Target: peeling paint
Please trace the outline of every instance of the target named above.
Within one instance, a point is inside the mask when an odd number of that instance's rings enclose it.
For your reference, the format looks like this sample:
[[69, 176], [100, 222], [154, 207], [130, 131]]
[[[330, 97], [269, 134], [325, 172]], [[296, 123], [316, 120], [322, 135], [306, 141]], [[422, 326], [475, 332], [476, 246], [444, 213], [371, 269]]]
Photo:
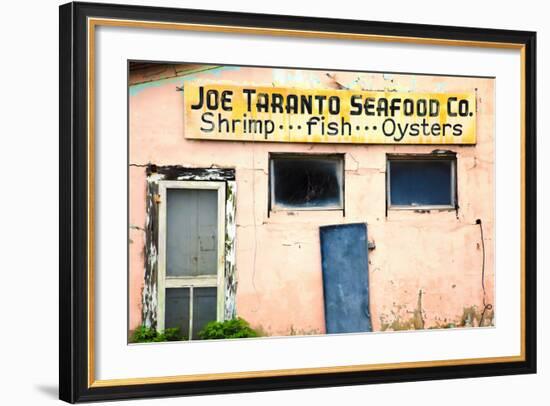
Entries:
[[419, 290], [418, 297], [417, 306], [413, 314], [413, 320], [414, 328], [417, 329], [423, 329], [425, 324], [424, 319], [422, 313], [422, 290]]
[[481, 308], [476, 305], [467, 306], [462, 309], [462, 314], [458, 314], [454, 317], [450, 318], [440, 318], [436, 315], [430, 324], [425, 323], [425, 312], [422, 308], [421, 299], [421, 295], [419, 292], [417, 308], [413, 312], [413, 317], [404, 317], [403, 315], [409, 313], [404, 305], [398, 305], [387, 315], [380, 316], [381, 328], [382, 331], [416, 330], [423, 329], [438, 329], [478, 327], [487, 327], [494, 326], [494, 313], [492, 308], [487, 308], [484, 313]]
[[211, 68], [203, 71], [197, 72], [183, 76], [176, 76], [168, 78], [141, 83], [129, 86], [129, 96], [132, 97], [137, 95], [141, 92], [153, 88], [157, 88], [167, 84], [177, 84], [182, 85], [189, 81], [198, 80], [196, 79], [207, 80], [211, 74], [211, 76], [218, 77], [228, 71], [240, 70], [240, 67], [234, 66], [225, 66], [221, 67], [213, 66]]
[[146, 220], [145, 259], [144, 286], [142, 292], [142, 323], [147, 327], [156, 327], [157, 315], [157, 278], [158, 272], [157, 268], [158, 260], [158, 251], [157, 247], [158, 241], [158, 208], [154, 201], [154, 196], [158, 195], [158, 183], [153, 179], [147, 179], [146, 210]]
[[237, 280], [235, 255], [236, 227], [236, 191], [237, 185], [235, 181], [227, 181], [226, 206], [226, 225], [225, 248], [225, 319], [232, 319], [236, 317], [236, 306]]
[[[380, 315], [381, 331], [387, 331], [414, 330], [425, 329], [425, 319], [424, 312], [422, 308], [422, 296], [423, 292], [421, 288], [418, 293], [416, 308], [411, 311], [408, 310], [406, 305], [394, 305], [394, 309], [390, 311], [390, 315]], [[412, 316], [408, 315], [412, 314]]]

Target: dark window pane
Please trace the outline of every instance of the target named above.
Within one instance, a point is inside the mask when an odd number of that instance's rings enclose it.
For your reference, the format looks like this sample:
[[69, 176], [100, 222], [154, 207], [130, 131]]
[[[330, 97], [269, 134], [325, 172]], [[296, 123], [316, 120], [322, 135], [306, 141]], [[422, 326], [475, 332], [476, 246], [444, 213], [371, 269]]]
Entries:
[[217, 271], [217, 215], [217, 191], [213, 190], [191, 189], [167, 189], [167, 196], [166, 271], [167, 276], [184, 276], [215, 275]]
[[165, 328], [170, 328], [179, 327], [183, 336], [188, 339], [189, 335], [189, 324], [190, 288], [167, 288], [165, 295]]
[[394, 160], [390, 162], [390, 199], [392, 205], [403, 206], [446, 205], [454, 205], [452, 198], [452, 160]]
[[273, 204], [290, 208], [309, 208], [342, 207], [342, 181], [343, 163], [342, 159], [320, 158], [272, 158], [271, 175]]
[[194, 298], [193, 303], [193, 339], [198, 339], [198, 333], [208, 322], [217, 320], [217, 288], [213, 287], [209, 287], [205, 288], [194, 288], [193, 293]]

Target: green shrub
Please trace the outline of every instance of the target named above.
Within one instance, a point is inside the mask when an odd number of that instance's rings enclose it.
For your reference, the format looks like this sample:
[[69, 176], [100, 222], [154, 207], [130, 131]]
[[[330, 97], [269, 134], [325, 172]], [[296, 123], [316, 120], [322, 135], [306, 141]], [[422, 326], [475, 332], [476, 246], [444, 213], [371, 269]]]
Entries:
[[153, 342], [157, 336], [158, 333], [157, 333], [156, 329], [150, 328], [143, 326], [139, 326], [141, 327], [136, 328], [133, 333], [131, 337], [130, 341], [134, 343], [149, 342]]
[[165, 339], [161, 341], [178, 341], [186, 339], [181, 335], [181, 331], [180, 328], [175, 327], [177, 328], [169, 328], [165, 329], [163, 335]]
[[258, 337], [259, 333], [250, 327], [249, 323], [245, 320], [241, 318], [234, 318], [236, 319], [227, 320], [222, 322], [214, 321], [208, 323], [198, 334], [199, 338], [204, 340], [215, 339], [245, 338]]
[[130, 339], [132, 343], [162, 342], [167, 341], [175, 341], [186, 340], [181, 334], [180, 328], [169, 328], [164, 331], [160, 333], [154, 328], [143, 326], [141, 326], [135, 329]]

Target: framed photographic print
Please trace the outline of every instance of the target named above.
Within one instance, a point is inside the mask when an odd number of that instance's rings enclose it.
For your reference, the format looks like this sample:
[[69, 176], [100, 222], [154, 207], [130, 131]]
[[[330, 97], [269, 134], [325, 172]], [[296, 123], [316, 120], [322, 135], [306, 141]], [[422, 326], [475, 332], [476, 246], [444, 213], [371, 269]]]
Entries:
[[531, 32], [82, 3], [68, 3], [60, 7], [60, 398], [69, 402], [299, 388], [529, 373], [536, 372], [536, 209], [535, 74], [536, 34]]

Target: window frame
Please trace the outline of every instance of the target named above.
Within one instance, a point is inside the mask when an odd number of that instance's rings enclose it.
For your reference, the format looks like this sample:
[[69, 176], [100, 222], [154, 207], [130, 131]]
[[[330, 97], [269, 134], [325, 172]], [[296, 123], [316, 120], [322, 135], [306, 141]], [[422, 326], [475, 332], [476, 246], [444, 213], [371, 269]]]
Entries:
[[[444, 153], [440, 154], [386, 154], [386, 202], [388, 210], [410, 210], [414, 211], [423, 210], [440, 210], [444, 211], [449, 210], [456, 210], [458, 206], [457, 179], [457, 157], [455, 153]], [[441, 161], [450, 161], [451, 165], [451, 183], [450, 187], [451, 199], [451, 204], [447, 205], [398, 205], [392, 204], [391, 197], [391, 163], [395, 161], [411, 161], [418, 162]]]
[[[163, 180], [158, 182], [159, 201], [158, 242], [159, 251], [158, 255], [157, 292], [158, 301], [157, 308], [157, 331], [161, 332], [165, 330], [165, 303], [166, 289], [173, 288], [189, 288], [189, 341], [192, 341], [194, 288], [209, 287], [217, 287], [216, 315], [218, 321], [224, 321], [225, 305], [225, 226], [226, 183], [222, 181], [199, 181], [177, 180]], [[217, 275], [185, 276], [166, 276], [166, 248], [167, 214], [167, 189], [194, 189], [217, 190], [217, 212], [218, 230], [217, 253]]]
[[[269, 193], [268, 198], [268, 212], [310, 211], [345, 211], [345, 153], [276, 153], [270, 152], [268, 160], [268, 189]], [[286, 159], [291, 160], [293, 159], [308, 160], [322, 159], [333, 160], [341, 164], [341, 169], [339, 174], [341, 182], [340, 193], [341, 193], [340, 204], [336, 206], [308, 207], [291, 207], [278, 204], [275, 202], [274, 183], [272, 179], [274, 175], [274, 159]]]

